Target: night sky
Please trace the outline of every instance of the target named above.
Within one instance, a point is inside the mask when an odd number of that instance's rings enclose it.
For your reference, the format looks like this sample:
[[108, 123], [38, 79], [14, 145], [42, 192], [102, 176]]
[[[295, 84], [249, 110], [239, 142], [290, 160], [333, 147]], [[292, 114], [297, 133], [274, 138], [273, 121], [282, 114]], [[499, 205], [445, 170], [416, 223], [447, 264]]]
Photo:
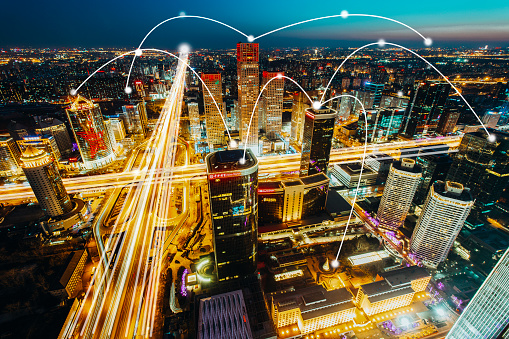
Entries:
[[[353, 13], [372, 14], [390, 17], [402, 21], [418, 30], [425, 36], [433, 38], [434, 46], [460, 46], [475, 47], [487, 45], [504, 47], [509, 46], [509, 0], [472, 1], [444, 0], [407, 1], [368, 0], [346, 1], [331, 0], [297, 1], [264, 0], [260, 1], [177, 1], [140, 0], [108, 1], [94, 0], [88, 1], [56, 0], [44, 1], [38, 0], [12, 1], [4, 0], [0, 5], [0, 47], [136, 47], [147, 32], [159, 22], [183, 12], [189, 15], [207, 16], [231, 25], [247, 34], [258, 35], [281, 26], [316, 17], [338, 14], [343, 10]], [[347, 19], [337, 18], [301, 25], [257, 40], [261, 47], [348, 46], [357, 47], [362, 43], [376, 41], [381, 38], [391, 42], [402, 43], [410, 47], [422, 47], [422, 40], [416, 34], [397, 24], [378, 19], [352, 17]], [[247, 41], [244, 37], [223, 26], [202, 20], [187, 18], [169, 22], [155, 31], [143, 46], [173, 49], [184, 41], [196, 48], [233, 48], [238, 41]]]

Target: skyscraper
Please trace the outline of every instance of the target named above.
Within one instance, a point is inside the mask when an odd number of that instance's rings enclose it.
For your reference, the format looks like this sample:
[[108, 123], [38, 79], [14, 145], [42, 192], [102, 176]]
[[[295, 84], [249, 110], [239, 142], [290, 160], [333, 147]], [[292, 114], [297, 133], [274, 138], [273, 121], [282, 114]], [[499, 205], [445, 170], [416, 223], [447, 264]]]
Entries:
[[112, 141], [104, 123], [102, 114], [98, 105], [80, 96], [79, 95], [66, 111], [69, 120], [78, 145], [83, 162], [86, 169], [91, 169], [103, 167], [111, 163], [114, 159], [113, 147]]
[[[203, 86], [207, 86], [208, 90], [205, 87], [202, 89], [203, 93], [204, 108], [206, 123], [207, 141], [209, 145], [209, 148], [219, 148], [223, 142], [223, 138], [225, 127], [220, 115], [223, 111], [223, 103], [222, 90], [221, 73], [209, 73], [211, 74], [202, 73], [201, 78], [203, 81]], [[217, 107], [214, 103], [213, 98], [217, 104]], [[221, 113], [218, 112], [218, 106]]]
[[18, 147], [15, 141], [12, 137], [8, 136], [0, 136], [0, 176], [4, 177], [13, 175], [15, 173], [19, 170], [19, 164], [20, 152]]
[[475, 132], [465, 134], [463, 137], [450, 169], [447, 175], [446, 180], [457, 182], [471, 189], [472, 194], [476, 200], [472, 213], [472, 217], [477, 217], [482, 213], [487, 213], [498, 199], [509, 182], [509, 158], [507, 154], [509, 151], [509, 133], [488, 129], [489, 133], [495, 136], [496, 140], [494, 143], [487, 140], [487, 136], [485, 130], [479, 130]]
[[[444, 181], [452, 163], [451, 157], [447, 154], [421, 154], [416, 159], [416, 163], [422, 167], [422, 175], [414, 198], [414, 202], [419, 205], [424, 203], [431, 185], [438, 180]], [[420, 153], [434, 152], [434, 149], [426, 149], [426, 152], [421, 150]]]
[[[258, 151], [258, 128], [259, 124], [258, 117], [258, 105], [255, 110], [255, 103], [259, 94], [259, 43], [237, 43], [237, 65], [238, 87], [238, 96], [240, 108], [240, 135], [242, 143], [247, 141], [247, 145], [254, 150]], [[247, 134], [249, 124], [250, 126], [249, 137]]]
[[499, 120], [500, 120], [502, 114], [498, 112], [486, 112], [482, 119], [482, 121], [486, 127], [491, 128], [496, 128], [497, 125]]
[[40, 135], [38, 136], [26, 136], [21, 139], [23, 140], [18, 140], [17, 143], [19, 148], [22, 153], [30, 146], [32, 146], [38, 149], [42, 149], [45, 153], [49, 153], [55, 161], [59, 161], [61, 158], [61, 154], [57, 145], [55, 138], [51, 135]]
[[133, 103], [129, 105], [122, 106], [124, 127], [127, 134], [132, 134], [139, 135], [144, 138], [147, 134], [147, 122], [146, 103], [143, 101], [137, 103]]
[[284, 83], [283, 72], [271, 72], [263, 71], [262, 88], [270, 81], [270, 83], [266, 86], [262, 95], [264, 99], [261, 109], [263, 110], [265, 119], [262, 124], [268, 137], [273, 138], [277, 135], [281, 135], [282, 123], [283, 100], [284, 88]]
[[257, 231], [258, 207], [257, 200], [258, 178], [258, 162], [253, 153], [248, 149], [244, 157], [244, 151], [240, 149], [210, 153], [206, 158], [211, 212], [213, 228], [214, 248], [218, 280], [221, 281], [243, 277], [255, 273], [257, 258]]
[[382, 109], [366, 110], [366, 119], [363, 116], [359, 117], [357, 135], [360, 140], [364, 142], [366, 135], [366, 121], [367, 119], [367, 130], [368, 142], [373, 143], [387, 141], [396, 138], [400, 128], [403, 119], [404, 111], [402, 108], [392, 107], [390, 108]]
[[42, 150], [29, 145], [23, 153], [21, 158], [22, 168], [37, 199], [41, 208], [46, 215], [51, 217], [55, 217], [71, 211], [73, 207], [71, 200], [66, 191], [56, 165], [53, 158]]
[[454, 132], [454, 129], [460, 116], [460, 112], [456, 109], [450, 109], [443, 113], [442, 114], [439, 120], [437, 128], [437, 133], [442, 135], [446, 135], [451, 133]]
[[439, 263], [445, 260], [473, 205], [473, 199], [469, 189], [458, 183], [447, 181], [448, 182], [436, 181], [431, 188], [413, 233], [410, 244], [411, 251], [427, 266], [436, 269]]
[[[446, 339], [485, 338], [501, 338], [499, 336], [508, 325], [509, 313], [509, 284], [507, 283], [509, 279], [509, 249], [508, 249], [491, 272], [467, 306], [446, 337]], [[507, 338], [507, 331], [502, 338]]]
[[187, 104], [189, 117], [190, 127], [190, 135], [192, 140], [196, 142], [197, 141], [201, 139], [201, 126], [199, 112], [199, 106], [197, 101], [195, 100], [190, 100]]
[[408, 138], [419, 137], [428, 133], [435, 131], [450, 91], [451, 87], [448, 83], [434, 81], [418, 82], [416, 86], [412, 91], [410, 103], [407, 107], [405, 113], [405, 120], [402, 125], [401, 134]]
[[[374, 94], [373, 102], [372, 107], [369, 107], [369, 108], [378, 107], [380, 106], [382, 94], [384, 89], [384, 84], [380, 83], [366, 82], [365, 85], [365, 89], [366, 91]], [[368, 109], [368, 108], [367, 106], [366, 109]]]
[[291, 120], [291, 139], [299, 145], [303, 144], [302, 143], [303, 130], [305, 118], [305, 113], [307, 109], [311, 107], [309, 100], [306, 95], [302, 92], [298, 92], [293, 95], [292, 111]]
[[35, 130], [36, 134], [43, 135], [52, 135], [56, 142], [58, 148], [61, 154], [68, 154], [72, 152], [72, 143], [66, 125], [61, 121], [57, 119], [51, 118], [44, 119], [39, 119]]
[[415, 164], [415, 160], [404, 158], [400, 161], [392, 163], [384, 190], [380, 205], [378, 210], [377, 217], [380, 227], [391, 230], [395, 230], [402, 226], [409, 210], [414, 195], [421, 177], [421, 167]]
[[316, 110], [311, 108], [306, 110], [303, 137], [301, 156], [300, 176], [302, 177], [319, 173], [327, 174], [328, 167], [334, 131], [336, 112], [327, 107], [323, 106]]

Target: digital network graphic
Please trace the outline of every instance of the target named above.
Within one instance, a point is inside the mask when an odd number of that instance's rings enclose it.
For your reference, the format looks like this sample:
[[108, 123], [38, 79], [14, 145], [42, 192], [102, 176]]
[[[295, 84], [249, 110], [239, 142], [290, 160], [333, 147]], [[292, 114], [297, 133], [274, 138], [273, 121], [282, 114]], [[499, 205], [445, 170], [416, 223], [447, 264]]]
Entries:
[[[125, 94], [131, 94], [134, 89], [130, 86], [137, 59], [146, 56], [160, 55], [177, 60], [177, 66], [171, 89], [152, 134], [144, 143], [146, 150], [140, 160], [140, 169], [132, 172], [131, 183], [127, 190], [115, 186], [113, 197], [121, 196], [124, 202], [119, 210], [118, 215], [105, 238], [100, 237], [96, 239], [102, 265], [93, 276], [81, 302], [77, 307], [74, 315], [63, 330], [63, 338], [138, 338], [153, 337], [159, 313], [157, 304], [160, 297], [161, 275], [170, 237], [180, 233], [172, 230], [180, 218], [172, 214], [169, 206], [175, 203], [174, 191], [179, 190], [183, 196], [191, 196], [196, 188], [188, 183], [176, 185], [172, 179], [177, 172], [195, 169], [186, 156], [182, 169], [175, 166], [178, 147], [185, 143], [179, 135], [183, 97], [186, 84], [186, 73], [190, 72], [198, 79], [212, 101], [228, 138], [228, 144], [235, 149], [237, 145], [220, 102], [216, 101], [212, 91], [188, 59], [193, 49], [183, 40], [176, 51], [145, 47], [145, 42], [151, 34], [163, 25], [179, 25], [180, 20], [203, 20], [211, 22], [238, 33], [244, 41], [250, 43], [262, 41], [268, 36], [296, 26], [318, 21], [348, 20], [354, 17], [370, 20], [383, 20], [414, 33], [424, 47], [432, 47], [433, 37], [426, 36], [406, 23], [387, 17], [371, 14], [350, 13], [344, 10], [337, 14], [313, 18], [283, 26], [255, 36], [216, 19], [183, 13], [160, 22], [147, 33], [136, 48], [112, 58], [94, 71], [82, 82], [70, 91], [71, 100], [78, 99], [88, 81], [116, 61], [132, 58], [124, 89]], [[314, 110], [318, 110], [336, 100], [347, 97], [360, 105], [365, 135], [360, 160], [360, 169], [349, 214], [335, 258], [329, 263], [332, 268], [340, 267], [340, 255], [350, 227], [355, 217], [355, 207], [362, 184], [362, 179], [368, 154], [368, 114], [363, 101], [351, 94], [332, 95], [328, 99], [334, 79], [347, 63], [363, 50], [377, 48], [410, 55], [421, 60], [424, 65], [438, 74], [443, 82], [447, 83], [475, 117], [486, 134], [489, 143], [497, 143], [497, 138], [488, 128], [462, 93], [437, 66], [415, 51], [400, 44], [380, 39], [356, 48], [344, 58], [328, 81], [319, 100], [313, 99], [302, 86], [290, 76], [279, 74], [269, 79], [261, 86], [250, 115], [247, 133], [241, 141], [239, 164], [247, 167], [251, 158], [248, 139], [251, 130], [257, 128], [254, 118], [263, 100], [263, 96], [273, 81], [284, 79], [298, 87]], [[88, 144], [92, 159], [107, 148], [104, 139], [106, 134], [87, 125], [85, 130], [75, 133]], [[109, 216], [102, 212], [95, 217], [102, 222], [95, 223], [97, 234], [104, 232], [102, 224]], [[182, 275], [181, 294], [186, 297], [189, 293], [184, 286], [191, 272], [187, 268]], [[408, 259], [414, 266], [424, 266], [418, 258], [409, 255]], [[116, 198], [111, 198], [104, 204], [110, 208], [117, 203]], [[243, 208], [235, 211], [240, 214], [245, 212]], [[184, 210], [189, 208], [184, 198]], [[122, 255], [123, 261], [115, 260]], [[120, 303], [129, 307], [119, 307]], [[124, 227], [128, 224], [135, 227]]]

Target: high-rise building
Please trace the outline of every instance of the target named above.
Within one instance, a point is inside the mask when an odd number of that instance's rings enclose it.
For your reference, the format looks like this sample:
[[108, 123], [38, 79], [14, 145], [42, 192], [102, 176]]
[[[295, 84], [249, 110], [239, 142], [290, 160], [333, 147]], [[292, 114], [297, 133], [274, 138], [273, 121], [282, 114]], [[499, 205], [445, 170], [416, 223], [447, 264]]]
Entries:
[[383, 142], [396, 138], [402, 123], [404, 112], [402, 108], [391, 107], [391, 108], [371, 110], [366, 110], [366, 119], [363, 115], [359, 117], [357, 135], [360, 140], [364, 142], [366, 135], [366, 125], [367, 127], [367, 132], [368, 142], [372, 143]]
[[22, 154], [30, 145], [38, 149], [42, 149], [45, 153], [49, 153], [57, 163], [61, 158], [61, 154], [57, 145], [55, 138], [51, 135], [40, 135], [38, 136], [26, 136], [21, 139], [23, 140], [18, 140], [17, 143], [19, 148]]
[[119, 142], [123, 140], [126, 136], [126, 134], [124, 126], [123, 119], [119, 118], [111, 117], [109, 119], [113, 133], [114, 137], [114, 141]]
[[[422, 167], [422, 175], [416, 192], [414, 198], [414, 202], [418, 205], [423, 204], [428, 194], [431, 185], [438, 180], [444, 181], [452, 163], [451, 157], [447, 154], [421, 154], [416, 159], [416, 163]], [[422, 153], [434, 152], [434, 149], [427, 149], [426, 152], [420, 151]]]
[[[364, 87], [366, 91], [374, 94], [372, 107], [368, 107], [371, 108], [380, 106], [382, 94], [384, 89], [384, 84], [380, 83], [366, 82]], [[366, 109], [368, 109], [368, 108], [367, 106]]]
[[412, 252], [427, 266], [431, 268], [436, 269], [439, 263], [445, 260], [469, 213], [473, 204], [473, 199], [469, 189], [458, 183], [447, 181], [448, 182], [436, 181], [431, 188], [411, 238], [410, 247]]
[[71, 200], [66, 191], [54, 160], [49, 154], [32, 146], [28, 146], [21, 156], [21, 166], [36, 197], [42, 210], [47, 216], [54, 217], [70, 212], [73, 208]]
[[446, 180], [460, 183], [471, 189], [472, 194], [476, 200], [475, 205], [471, 213], [472, 217], [478, 217], [482, 213], [488, 213], [501, 195], [509, 180], [509, 158], [506, 156], [509, 151], [509, 133], [488, 129], [489, 133], [495, 136], [495, 142], [490, 142], [487, 138], [486, 132], [483, 130], [465, 134], [458, 148], [458, 152], [454, 156], [453, 162], [447, 175]]
[[242, 149], [212, 152], [206, 157], [211, 212], [212, 216], [214, 248], [218, 280], [221, 281], [243, 277], [255, 273], [257, 260], [258, 205], [257, 201], [258, 177], [258, 162], [252, 151], [248, 149], [245, 154]]
[[421, 167], [415, 164], [415, 160], [404, 158], [400, 161], [392, 163], [382, 197], [377, 215], [380, 227], [391, 230], [395, 230], [402, 226], [404, 222], [411, 205], [412, 200], [420, 180], [421, 176]]
[[318, 109], [307, 109], [305, 115], [305, 120], [301, 156], [300, 176], [302, 177], [319, 173], [327, 174], [330, 155], [336, 115], [336, 111], [324, 106]]
[[35, 133], [39, 135], [52, 135], [55, 140], [60, 153], [66, 155], [72, 152], [72, 142], [67, 129], [66, 125], [61, 121], [57, 119], [53, 118], [48, 118], [44, 119], [40, 119], [37, 121], [37, 125], [35, 129]]
[[[240, 135], [242, 143], [247, 142], [247, 146], [258, 152], [258, 128], [259, 124], [258, 117], [258, 105], [255, 109], [255, 104], [259, 94], [259, 43], [237, 43], [237, 65], [238, 87], [238, 97], [240, 108]], [[247, 135], [249, 126], [251, 126], [249, 130], [249, 136]]]
[[19, 169], [19, 160], [21, 154], [15, 140], [9, 136], [0, 136], [0, 176], [7, 177], [15, 174]]
[[139, 135], [144, 138], [147, 134], [148, 130], [147, 125], [147, 120], [146, 105], [145, 100], [137, 103], [133, 103], [129, 105], [122, 106], [124, 127], [127, 134], [132, 134]]
[[291, 121], [291, 139], [300, 146], [302, 143], [303, 130], [305, 119], [305, 113], [307, 109], [311, 107], [309, 100], [304, 92], [300, 92], [293, 95], [293, 99]]
[[483, 124], [488, 128], [496, 128], [497, 125], [500, 119], [502, 114], [498, 112], [491, 112], [492, 111], [485, 113], [485, 114], [482, 119]]
[[[211, 74], [202, 73], [201, 78], [203, 81], [203, 86], [207, 86], [208, 90], [205, 87], [202, 89], [203, 95], [204, 108], [206, 123], [207, 141], [209, 145], [209, 148], [220, 148], [223, 142], [223, 137], [225, 128], [220, 114], [223, 112], [223, 101], [222, 90], [221, 73], [209, 73]], [[254, 129], [258, 129], [256, 125]], [[218, 107], [221, 112], [218, 112]], [[217, 105], [214, 103], [214, 99]]]
[[405, 120], [402, 125], [400, 133], [407, 138], [419, 137], [428, 133], [436, 130], [441, 115], [442, 115], [446, 101], [452, 86], [445, 82], [429, 81], [425, 82], [418, 82], [412, 91], [410, 103], [405, 112]]
[[442, 135], [446, 135], [451, 133], [454, 132], [457, 122], [460, 116], [460, 112], [456, 109], [450, 109], [448, 110], [442, 114], [439, 120], [437, 128], [437, 133]]
[[85, 169], [91, 169], [103, 167], [111, 163], [114, 159], [112, 141], [105, 125], [103, 119], [99, 106], [91, 101], [80, 96], [79, 95], [66, 111], [70, 123], [83, 161]]
[[507, 338], [507, 331], [501, 336], [502, 331], [506, 330], [508, 324], [509, 314], [509, 284], [507, 283], [509, 279], [509, 248], [498, 262], [467, 306], [446, 337], [446, 339], [485, 338]]
[[283, 72], [271, 72], [263, 71], [262, 88], [270, 81], [270, 83], [265, 87], [263, 95], [263, 106], [261, 107], [265, 120], [261, 123], [266, 133], [269, 138], [275, 138], [277, 134], [281, 136], [284, 87], [284, 83]]
[[192, 100], [187, 103], [189, 117], [190, 129], [190, 135], [192, 140], [196, 142], [197, 141], [201, 139], [201, 126], [199, 112], [199, 106], [197, 101], [196, 100]]

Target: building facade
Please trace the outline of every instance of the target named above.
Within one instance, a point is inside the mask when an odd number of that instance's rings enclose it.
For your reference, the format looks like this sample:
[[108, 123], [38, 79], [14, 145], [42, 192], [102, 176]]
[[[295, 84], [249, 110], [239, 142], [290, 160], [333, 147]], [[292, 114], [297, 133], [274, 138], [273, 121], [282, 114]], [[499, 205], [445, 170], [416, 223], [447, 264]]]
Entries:
[[37, 126], [35, 130], [36, 134], [41, 135], [52, 135], [55, 140], [60, 153], [66, 155], [72, 152], [72, 142], [67, 129], [66, 125], [61, 121], [57, 119], [51, 118], [41, 119], [37, 121]]
[[201, 78], [203, 81], [203, 86], [207, 86], [203, 90], [203, 96], [204, 108], [206, 123], [207, 140], [210, 149], [217, 149], [221, 147], [223, 140], [224, 131], [225, 131], [224, 123], [221, 117], [223, 110], [222, 82], [220, 73], [202, 73]]
[[473, 205], [473, 199], [469, 189], [460, 184], [448, 181], [436, 181], [431, 187], [430, 191], [416, 225], [410, 243], [410, 249], [425, 265], [434, 269], [445, 260], [468, 215]]
[[265, 118], [261, 123], [262, 127], [265, 131], [268, 138], [274, 138], [278, 135], [281, 135], [284, 87], [284, 72], [270, 72], [264, 71], [262, 79], [262, 88], [265, 88], [262, 94], [264, 100], [261, 109]]
[[124, 124], [124, 128], [127, 134], [139, 135], [143, 138], [147, 136], [148, 131], [147, 120], [146, 103], [143, 101], [137, 103], [133, 103], [129, 105], [122, 106], [122, 115]]
[[104, 122], [99, 106], [91, 101], [79, 96], [66, 110], [83, 162], [86, 169], [92, 169], [104, 167], [109, 164], [114, 160], [115, 156], [113, 152], [113, 143]]
[[404, 158], [400, 161], [394, 162], [391, 166], [378, 211], [377, 216], [380, 227], [391, 230], [395, 230], [402, 226], [410, 208], [412, 200], [420, 180], [421, 176], [421, 167], [415, 164], [415, 160]]
[[357, 136], [359, 140], [364, 141], [366, 137], [366, 131], [367, 133], [367, 138], [368, 142], [373, 143], [384, 142], [395, 139], [397, 136], [403, 120], [404, 112], [403, 108], [391, 107], [386, 109], [368, 110], [366, 112], [366, 119], [362, 116], [359, 117], [358, 124]]
[[19, 168], [19, 161], [21, 154], [15, 140], [9, 136], [0, 136], [0, 176], [4, 177], [8, 177], [13, 175], [18, 172]]
[[[431, 185], [438, 180], [444, 181], [452, 163], [452, 158], [447, 154], [424, 154], [416, 157], [416, 162], [422, 169], [422, 176], [414, 197], [414, 202], [418, 205], [423, 204], [428, 194]], [[430, 149], [426, 149], [426, 152], [420, 151], [420, 153], [434, 152], [436, 150]]]
[[47, 216], [56, 217], [72, 211], [73, 207], [71, 200], [66, 191], [54, 160], [51, 156], [43, 151], [32, 146], [28, 146], [21, 156], [22, 168], [42, 210]]
[[221, 281], [238, 278], [254, 273], [256, 269], [257, 257], [258, 203], [258, 162], [252, 151], [246, 150], [244, 161], [240, 161], [245, 155], [242, 149], [213, 152], [206, 157], [211, 212], [212, 218], [215, 257], [218, 280]]
[[327, 107], [322, 106], [321, 108], [316, 110], [311, 108], [306, 110], [303, 137], [301, 156], [300, 175], [302, 177], [320, 173], [327, 174], [335, 122], [336, 112]]
[[239, 128], [241, 140], [243, 144], [247, 142], [247, 145], [256, 152], [258, 151], [258, 125], [259, 127], [258, 113], [259, 107], [255, 105], [257, 99], [259, 94], [259, 43], [237, 43], [237, 66], [238, 88], [238, 97], [240, 109], [240, 124]]

